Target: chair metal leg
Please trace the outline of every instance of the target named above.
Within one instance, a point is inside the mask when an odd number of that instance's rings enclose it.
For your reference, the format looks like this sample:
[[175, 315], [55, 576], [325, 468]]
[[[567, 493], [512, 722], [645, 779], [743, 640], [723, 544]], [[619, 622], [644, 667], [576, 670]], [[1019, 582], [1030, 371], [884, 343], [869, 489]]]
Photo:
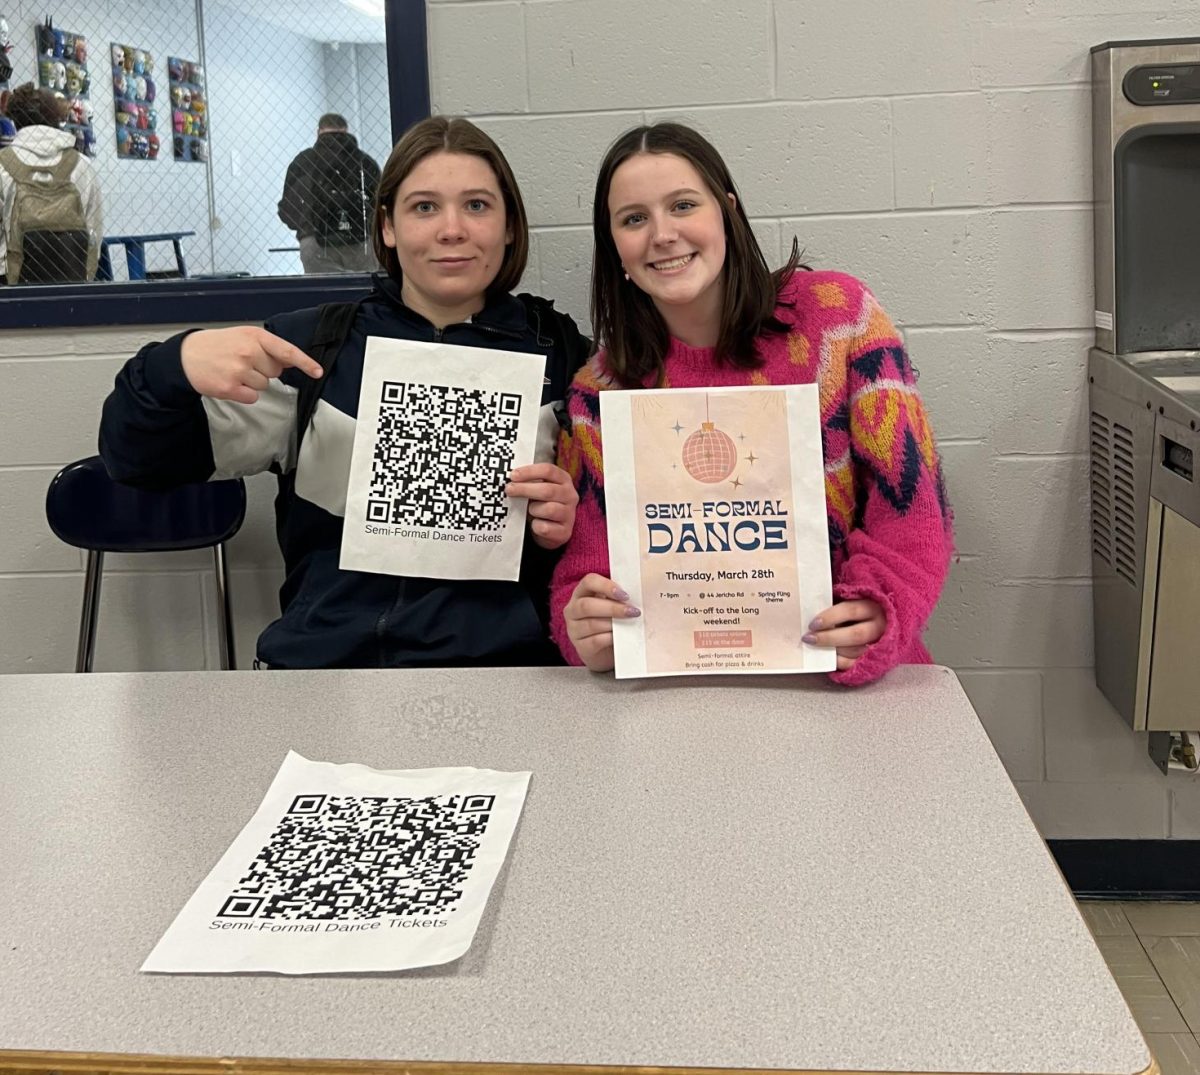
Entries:
[[99, 551], [89, 550], [87, 556], [84, 593], [81, 616], [75, 672], [92, 672], [104, 553]]
[[230, 598], [228, 569], [223, 542], [213, 546], [218, 612], [220, 668], [229, 670], [236, 669], [234, 634]]

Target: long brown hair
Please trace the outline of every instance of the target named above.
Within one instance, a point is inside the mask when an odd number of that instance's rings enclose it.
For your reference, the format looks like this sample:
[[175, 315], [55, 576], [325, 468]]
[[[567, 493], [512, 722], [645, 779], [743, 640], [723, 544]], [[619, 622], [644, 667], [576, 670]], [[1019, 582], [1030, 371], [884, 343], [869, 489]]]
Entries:
[[390, 217], [398, 188], [415, 167], [428, 156], [441, 152], [473, 155], [487, 162], [496, 176], [505, 207], [507, 224], [514, 238], [507, 245], [499, 272], [487, 290], [489, 295], [510, 292], [518, 283], [526, 267], [529, 245], [528, 220], [516, 179], [503, 153], [488, 135], [469, 121], [458, 117], [431, 116], [411, 126], [396, 144], [382, 170], [375, 201], [372, 243], [377, 258], [392, 277], [402, 281], [402, 271], [394, 248], [387, 246], [383, 239], [383, 222]]
[[[693, 165], [722, 209], [726, 242], [721, 321], [715, 352], [716, 361], [740, 368], [755, 368], [763, 364], [755, 348], [755, 338], [761, 334], [786, 331], [786, 326], [774, 316], [781, 288], [801, 264], [795, 239], [787, 264], [773, 273], [769, 270], [727, 166], [715, 148], [697, 132], [678, 123], [664, 122], [632, 129], [616, 139], [602, 162], [596, 184], [593, 215], [594, 243], [591, 309], [593, 327], [600, 345], [606, 349], [607, 368], [626, 385], [641, 384], [650, 374], [660, 384], [669, 343], [668, 328], [649, 295], [626, 279], [612, 234], [608, 201], [613, 174], [623, 162], [640, 153], [674, 154]], [[726, 194], [735, 196], [732, 207]]]

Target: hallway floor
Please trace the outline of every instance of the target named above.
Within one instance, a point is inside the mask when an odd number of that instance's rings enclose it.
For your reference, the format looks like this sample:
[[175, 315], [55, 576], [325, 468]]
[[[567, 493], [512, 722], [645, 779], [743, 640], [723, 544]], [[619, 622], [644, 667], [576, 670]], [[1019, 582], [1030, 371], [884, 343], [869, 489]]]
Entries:
[[1163, 1075], [1200, 1075], [1200, 903], [1172, 903], [1081, 901], [1079, 907], [1111, 971], [1160, 1066]]

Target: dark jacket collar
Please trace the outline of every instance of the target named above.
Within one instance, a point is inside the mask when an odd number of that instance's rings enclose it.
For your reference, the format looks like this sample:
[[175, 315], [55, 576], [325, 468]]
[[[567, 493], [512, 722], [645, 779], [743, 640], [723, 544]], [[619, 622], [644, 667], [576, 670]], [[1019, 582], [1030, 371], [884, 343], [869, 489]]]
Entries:
[[357, 149], [358, 144], [355, 136], [347, 131], [326, 131], [318, 135], [313, 147], [328, 147], [335, 148], [340, 151], [345, 151], [351, 149]]
[[[508, 293], [489, 296], [486, 300], [485, 307], [471, 318], [472, 324], [485, 326], [497, 332], [517, 338], [528, 332], [528, 321], [525, 309], [521, 302]], [[429, 325], [427, 318], [410, 308], [402, 301], [400, 281], [388, 274], [377, 271], [372, 277], [374, 286], [373, 297], [380, 299], [417, 323]]]

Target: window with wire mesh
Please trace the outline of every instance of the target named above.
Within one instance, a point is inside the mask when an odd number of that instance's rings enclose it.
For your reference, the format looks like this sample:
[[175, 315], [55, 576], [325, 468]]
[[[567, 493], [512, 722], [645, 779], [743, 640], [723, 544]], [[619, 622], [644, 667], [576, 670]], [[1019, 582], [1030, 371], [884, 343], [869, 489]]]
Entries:
[[58, 6], [10, 0], [1, 4], [0, 49], [4, 49], [0, 138], [0, 268], [10, 284], [211, 277], [250, 277], [373, 271], [377, 267], [371, 245], [371, 207], [380, 171], [392, 145], [382, 0], [243, 0], [233, 3], [156, 0], [71, 0]]

